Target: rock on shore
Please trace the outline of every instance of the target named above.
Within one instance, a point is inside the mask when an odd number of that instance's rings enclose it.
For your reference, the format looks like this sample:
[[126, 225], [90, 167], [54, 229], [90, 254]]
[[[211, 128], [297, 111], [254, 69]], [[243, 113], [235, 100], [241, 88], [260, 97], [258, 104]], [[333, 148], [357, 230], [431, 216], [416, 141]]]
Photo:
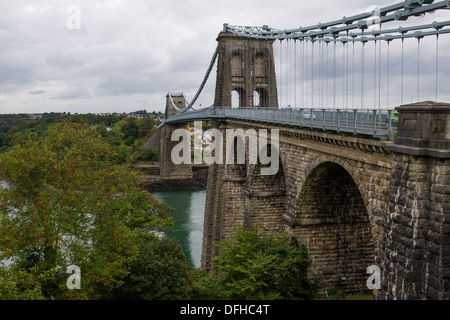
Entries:
[[208, 173], [208, 166], [194, 167], [192, 168], [193, 172], [193, 178], [189, 179], [177, 180], [162, 180], [155, 176], [147, 176], [146, 180], [142, 183], [144, 188], [150, 192], [178, 191], [197, 191], [206, 190], [207, 181]]

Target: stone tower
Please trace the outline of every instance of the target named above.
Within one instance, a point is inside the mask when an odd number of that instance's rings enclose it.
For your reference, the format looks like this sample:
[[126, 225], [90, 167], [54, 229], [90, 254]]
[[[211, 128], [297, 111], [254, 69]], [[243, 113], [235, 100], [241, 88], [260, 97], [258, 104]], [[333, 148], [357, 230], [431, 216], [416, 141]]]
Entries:
[[[272, 41], [243, 38], [226, 32], [221, 32], [217, 39], [219, 46], [219, 51], [217, 65], [217, 75], [215, 97], [214, 105], [218, 107], [232, 107], [232, 92], [235, 91], [239, 96], [239, 107], [265, 107], [278, 108], [276, 77]], [[258, 101], [255, 102], [255, 97], [259, 97]]]
[[[159, 129], [159, 151], [160, 173], [161, 179], [166, 180], [189, 179], [193, 177], [191, 164], [180, 164], [178, 165], [174, 164], [171, 158], [171, 152], [175, 145], [179, 143], [178, 141], [172, 141], [172, 133], [178, 129], [183, 129], [187, 130], [187, 124], [183, 123], [179, 123], [177, 124], [166, 124]], [[186, 107], [186, 103], [183, 94], [168, 94], [166, 98], [165, 120], [169, 118], [173, 115], [178, 113], [170, 100], [171, 99], [178, 109], [182, 109]]]
[[179, 109], [184, 109], [186, 106], [186, 102], [182, 93], [180, 94], [172, 94], [168, 93], [166, 97], [165, 119], [167, 119], [173, 115], [175, 115], [178, 113], [172, 104], [170, 100], [171, 98], [173, 102]]

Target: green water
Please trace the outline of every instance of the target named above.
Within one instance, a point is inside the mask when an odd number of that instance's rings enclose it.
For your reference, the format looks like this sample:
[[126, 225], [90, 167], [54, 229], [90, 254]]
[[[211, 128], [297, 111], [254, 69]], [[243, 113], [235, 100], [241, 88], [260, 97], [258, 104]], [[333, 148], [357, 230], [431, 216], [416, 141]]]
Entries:
[[170, 191], [166, 192], [159, 192], [151, 193], [159, 200], [165, 202], [177, 210], [172, 215], [174, 219], [174, 234], [170, 235], [179, 241], [186, 256], [192, 267], [196, 268], [200, 267], [203, 232], [204, 208], [205, 210], [206, 191]]

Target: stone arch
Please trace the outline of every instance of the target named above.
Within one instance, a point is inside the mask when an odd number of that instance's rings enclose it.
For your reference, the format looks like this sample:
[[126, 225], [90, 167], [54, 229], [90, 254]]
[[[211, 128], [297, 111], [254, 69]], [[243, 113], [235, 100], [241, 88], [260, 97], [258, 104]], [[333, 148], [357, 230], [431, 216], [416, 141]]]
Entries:
[[[360, 191], [364, 189], [363, 184], [359, 174], [356, 172], [356, 168], [343, 158], [334, 156], [327, 156], [323, 155], [316, 158], [312, 161], [306, 166], [300, 179], [303, 183], [297, 191], [297, 199], [300, 194], [308, 176], [311, 174], [314, 169], [323, 163], [328, 162], [332, 162], [337, 164], [343, 167], [349, 174], [357, 186], [366, 207], [368, 209], [369, 202], [369, 198], [367, 194]], [[371, 222], [373, 218], [369, 215]]]
[[253, 106], [255, 107], [259, 107], [260, 105], [260, 95], [258, 91], [256, 89], [253, 93]]
[[[244, 88], [240, 87], [234, 87], [232, 91], [232, 108], [239, 108], [246, 107], [246, 92]], [[233, 97], [233, 93], [235, 92], [237, 93], [237, 97]], [[237, 101], [234, 100], [237, 98]]]
[[[213, 243], [218, 243], [223, 240], [228, 239], [238, 226], [242, 226], [244, 222], [245, 208], [245, 188], [247, 176], [247, 157], [245, 152], [244, 163], [239, 163], [238, 158], [238, 143], [244, 143], [244, 139], [238, 135], [233, 137], [233, 143], [229, 150], [226, 150], [225, 164], [223, 170], [223, 183], [221, 187], [223, 193], [218, 201], [221, 203], [220, 210], [217, 211], [216, 234]], [[219, 246], [213, 246], [212, 251], [214, 257], [219, 254]], [[234, 160], [232, 163], [227, 157], [229, 152], [234, 154]]]
[[[261, 175], [261, 168], [270, 166], [271, 164], [263, 165], [259, 160], [257, 164], [249, 165], [246, 192], [246, 212], [244, 218], [244, 228], [248, 229], [255, 224], [258, 224], [264, 232], [276, 235], [284, 231], [283, 222], [283, 217], [286, 211], [286, 184], [285, 171], [278, 151], [278, 169], [275, 175]], [[267, 153], [267, 149], [271, 150], [272, 145], [268, 144], [262, 151]]]
[[367, 207], [367, 201], [361, 193], [359, 185], [353, 168], [346, 162], [337, 158], [326, 160], [320, 156], [306, 170], [302, 185], [298, 192], [293, 232], [300, 242], [307, 246], [312, 260], [311, 273], [322, 277], [324, 290], [336, 288], [346, 293], [352, 293], [364, 291], [369, 293], [366, 284], [367, 276], [366, 271], [368, 266], [374, 264], [376, 247], [372, 230], [372, 224]]
[[[233, 136], [232, 150], [227, 150], [227, 153], [232, 151], [233, 155], [233, 159], [234, 159], [233, 163], [228, 163], [228, 157], [227, 162], [225, 168], [225, 174], [228, 179], [233, 179], [241, 181], [246, 181], [248, 159], [246, 150], [245, 149], [246, 148], [248, 144], [246, 139], [239, 135]], [[240, 148], [244, 149], [244, 152], [243, 154], [239, 154], [239, 150]], [[241, 160], [243, 156], [243, 161]]]
[[260, 107], [270, 107], [269, 104], [269, 94], [266, 88], [259, 87], [254, 90], [258, 93], [259, 108]]
[[240, 95], [238, 91], [237, 90], [233, 90], [231, 94], [231, 108], [239, 108], [240, 102]]

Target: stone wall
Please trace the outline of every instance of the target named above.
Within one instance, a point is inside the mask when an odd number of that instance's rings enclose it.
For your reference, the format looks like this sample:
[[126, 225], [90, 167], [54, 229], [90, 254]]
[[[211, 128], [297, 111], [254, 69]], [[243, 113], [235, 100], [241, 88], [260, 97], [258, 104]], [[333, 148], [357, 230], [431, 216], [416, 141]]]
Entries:
[[312, 260], [311, 276], [321, 276], [323, 280], [322, 292], [335, 288], [347, 293], [356, 292], [370, 292], [366, 286], [366, 268], [376, 264], [381, 270], [381, 290], [373, 292], [378, 299], [449, 299], [450, 273], [450, 205], [450, 105], [427, 102], [399, 107], [400, 115], [398, 133], [394, 142], [287, 126], [274, 126], [264, 123], [233, 120], [215, 121], [214, 126], [223, 132], [227, 129], [279, 129], [280, 170], [274, 176], [260, 176], [258, 165], [244, 164], [213, 164], [209, 169], [202, 258], [202, 269], [213, 270], [212, 259], [219, 253], [215, 244], [227, 238], [236, 226], [250, 227], [257, 223], [269, 234], [287, 233], [296, 236], [299, 241], [307, 246]]
[[450, 105], [431, 102], [423, 102], [399, 107], [399, 132], [394, 144], [388, 148], [394, 153], [389, 192], [389, 203], [383, 253], [384, 269], [381, 295], [381, 299], [449, 299], [450, 257]]
[[374, 264], [381, 265], [380, 247], [386, 220], [385, 215], [388, 204], [388, 193], [392, 156], [385, 149], [388, 142], [314, 131], [306, 129], [285, 127], [281, 128], [259, 123], [249, 123], [238, 121], [222, 121], [215, 124], [222, 129], [232, 129], [280, 129], [280, 167], [277, 174], [272, 176], [261, 176], [259, 165], [212, 165], [209, 172], [205, 216], [202, 269], [211, 270], [213, 257], [218, 254], [215, 243], [227, 238], [236, 226], [241, 225], [246, 229], [257, 223], [266, 232], [276, 235], [285, 232], [295, 235], [309, 250], [312, 261], [311, 275], [320, 275], [324, 282], [324, 289], [336, 288], [346, 292], [358, 292], [366, 290], [367, 267]]
[[[171, 156], [171, 152], [174, 147], [180, 143], [179, 141], [172, 141], [172, 134], [175, 130], [179, 129], [183, 129], [187, 130], [187, 125], [183, 124], [179, 125], [172, 125], [166, 124], [159, 129], [161, 130], [160, 137], [160, 153], [159, 157], [160, 167], [160, 175], [162, 180], [191, 179], [193, 176], [192, 169], [192, 165], [188, 163], [189, 164], [180, 163], [182, 164], [174, 164]], [[188, 157], [191, 157], [190, 152]]]

